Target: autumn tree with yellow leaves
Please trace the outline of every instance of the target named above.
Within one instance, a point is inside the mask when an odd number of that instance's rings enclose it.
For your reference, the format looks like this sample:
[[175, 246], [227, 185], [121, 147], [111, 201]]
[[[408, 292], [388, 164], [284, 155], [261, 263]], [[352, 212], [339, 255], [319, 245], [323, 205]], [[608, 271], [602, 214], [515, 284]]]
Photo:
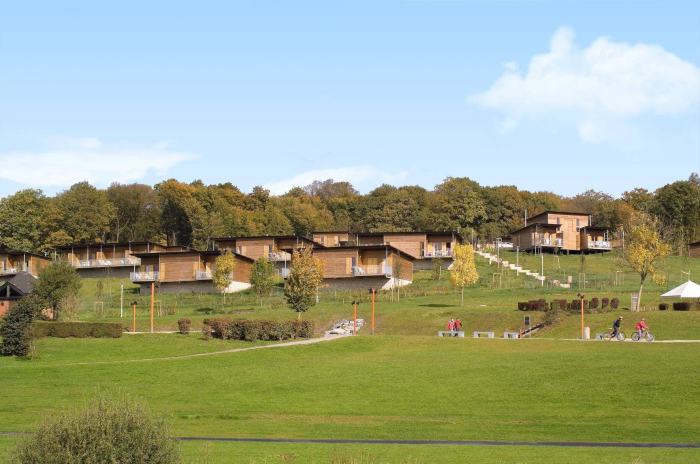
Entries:
[[323, 280], [324, 274], [323, 264], [318, 258], [314, 257], [310, 248], [306, 248], [302, 250], [294, 250], [292, 257], [292, 268], [285, 282], [284, 289], [284, 296], [289, 308], [298, 313], [298, 319], [302, 318], [300, 313], [305, 312], [315, 304], [315, 296]]
[[233, 281], [233, 275], [236, 265], [235, 256], [228, 249], [215, 259], [212, 274], [212, 279], [217, 289], [223, 293], [224, 297], [224, 305], [225, 303], [225, 291]]
[[461, 306], [464, 306], [464, 287], [471, 285], [477, 282], [479, 277], [475, 264], [474, 258], [474, 254], [472, 246], [468, 244], [462, 245], [457, 244], [452, 251], [452, 255], [454, 262], [451, 268], [450, 278], [453, 285], [461, 287]]
[[656, 274], [658, 264], [669, 255], [671, 248], [663, 239], [659, 231], [659, 223], [645, 214], [639, 213], [635, 217], [631, 226], [625, 235], [626, 244], [621, 256], [624, 263], [641, 277], [638, 298], [638, 308], [641, 304], [643, 287], [646, 279], [650, 276], [655, 283], [663, 283], [664, 277]]

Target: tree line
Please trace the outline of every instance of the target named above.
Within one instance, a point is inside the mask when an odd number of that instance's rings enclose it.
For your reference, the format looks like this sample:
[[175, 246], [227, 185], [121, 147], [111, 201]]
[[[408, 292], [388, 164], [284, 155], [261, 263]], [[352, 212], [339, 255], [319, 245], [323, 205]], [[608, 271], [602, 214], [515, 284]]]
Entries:
[[63, 245], [101, 242], [152, 241], [172, 245], [182, 245], [211, 250], [213, 238], [227, 236], [290, 234], [306, 235], [313, 230], [345, 230], [353, 232], [459, 230], [466, 239], [473, 233], [485, 239], [500, 237], [523, 225], [524, 211], [531, 217], [548, 209], [592, 214], [594, 225], [608, 226], [614, 231], [629, 227], [635, 212], [643, 212], [658, 221], [666, 232], [666, 239], [676, 253], [687, 252], [687, 243], [700, 239], [700, 177], [694, 173], [687, 179], [667, 184], [653, 192], [639, 187], [617, 197], [591, 189], [569, 198], [547, 191], [532, 192], [512, 186], [482, 186], [468, 178], [447, 178], [431, 190], [418, 186], [395, 187], [385, 184], [362, 196], [349, 182], [316, 181], [305, 187], [296, 187], [283, 195], [275, 196], [259, 185], [246, 194], [231, 183], [206, 185], [200, 180], [187, 184], [171, 178], [155, 185], [114, 183], [104, 190], [82, 181], [53, 196], [47, 196], [39, 189], [24, 189], [0, 200], [0, 245], [3, 249], [42, 252]]

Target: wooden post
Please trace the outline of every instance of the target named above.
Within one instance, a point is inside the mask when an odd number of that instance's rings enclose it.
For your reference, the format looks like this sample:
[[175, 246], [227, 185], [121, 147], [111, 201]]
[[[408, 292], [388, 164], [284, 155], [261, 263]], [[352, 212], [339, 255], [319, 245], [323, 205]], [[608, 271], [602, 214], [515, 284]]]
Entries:
[[151, 294], [150, 313], [150, 332], [154, 334], [154, 283], [152, 280], [151, 285]]
[[376, 289], [372, 288], [368, 291], [370, 291], [371, 297], [371, 334], [374, 335], [375, 329], [375, 299]]
[[581, 295], [581, 339], [584, 340], [584, 295]]
[[357, 327], [357, 301], [353, 301], [354, 310], [353, 325], [353, 335], [356, 335]]

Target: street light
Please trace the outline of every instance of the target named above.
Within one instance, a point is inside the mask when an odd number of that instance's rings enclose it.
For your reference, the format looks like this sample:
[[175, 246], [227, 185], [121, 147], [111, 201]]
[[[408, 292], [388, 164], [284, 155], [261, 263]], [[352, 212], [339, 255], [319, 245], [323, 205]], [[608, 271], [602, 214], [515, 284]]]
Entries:
[[375, 327], [375, 296], [377, 292], [375, 288], [371, 288], [370, 287], [369, 292], [371, 296], [371, 334], [374, 335]]
[[581, 293], [576, 294], [580, 298], [581, 316], [581, 340], [584, 340], [584, 301], [585, 295]]
[[354, 309], [353, 324], [353, 336], [356, 335], [357, 327], [357, 307], [358, 303], [355, 299], [352, 303]]
[[123, 317], [123, 298], [124, 282], [122, 281], [119, 283], [121, 284], [120, 301], [120, 317], [124, 318]]

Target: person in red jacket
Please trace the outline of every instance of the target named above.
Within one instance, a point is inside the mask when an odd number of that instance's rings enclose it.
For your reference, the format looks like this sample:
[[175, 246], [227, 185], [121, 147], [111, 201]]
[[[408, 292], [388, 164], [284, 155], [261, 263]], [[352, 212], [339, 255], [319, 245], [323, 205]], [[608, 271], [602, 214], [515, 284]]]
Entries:
[[447, 330], [449, 330], [451, 332], [455, 330], [455, 324], [454, 319], [451, 319], [447, 325]]
[[461, 323], [459, 318], [458, 317], [454, 324], [455, 325], [455, 329], [458, 333], [461, 329]]
[[648, 326], [645, 323], [645, 319], [643, 318], [636, 324], [636, 329], [639, 335], [640, 339], [642, 338], [642, 335], [644, 331], [648, 330]]

